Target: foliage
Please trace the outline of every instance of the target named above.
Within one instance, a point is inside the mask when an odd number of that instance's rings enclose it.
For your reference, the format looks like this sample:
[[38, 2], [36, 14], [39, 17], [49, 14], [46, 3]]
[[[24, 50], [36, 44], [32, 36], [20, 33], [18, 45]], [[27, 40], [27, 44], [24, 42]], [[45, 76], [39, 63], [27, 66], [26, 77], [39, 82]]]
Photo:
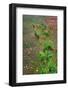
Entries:
[[[47, 73], [45, 74], [50, 73], [56, 73], [57, 71], [57, 66], [55, 62], [53, 60], [54, 53], [53, 48], [54, 48], [54, 44], [52, 40], [47, 39], [48, 40], [43, 40], [45, 41], [41, 43], [43, 43], [41, 46], [43, 49], [37, 53], [37, 58], [41, 63], [38, 68], [38, 72], [41, 74], [44, 74]], [[48, 25], [40, 24], [35, 28], [34, 27], [34, 32], [35, 36], [38, 40], [38, 43], [40, 39], [39, 39], [42, 35], [46, 37], [47, 38], [49, 35], [49, 30], [47, 26]], [[40, 43], [39, 42], [39, 44], [40, 44]]]
[[50, 60], [48, 63], [49, 72], [53, 73], [56, 72], [57, 72], [57, 67], [56, 69], [57, 65], [52, 61], [54, 60]]
[[45, 53], [42, 51], [40, 51], [37, 56], [38, 56], [38, 59], [42, 61], [43, 60], [45, 59]]

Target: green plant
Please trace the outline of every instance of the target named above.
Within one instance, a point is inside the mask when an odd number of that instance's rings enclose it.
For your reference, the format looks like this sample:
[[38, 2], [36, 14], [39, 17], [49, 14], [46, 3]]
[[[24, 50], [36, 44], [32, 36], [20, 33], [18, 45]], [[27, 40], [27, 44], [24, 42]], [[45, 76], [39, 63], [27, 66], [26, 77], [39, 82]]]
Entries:
[[56, 72], [55, 73], [58, 71], [57, 70], [57, 64], [54, 63], [52, 59], [48, 62], [48, 64], [49, 72], [52, 73]]
[[42, 51], [40, 51], [37, 56], [38, 56], [38, 59], [42, 61], [43, 60], [45, 59], [45, 53]]
[[[38, 68], [39, 71], [38, 72], [42, 74], [47, 73], [56, 73], [57, 71], [57, 66], [55, 62], [53, 61], [54, 51], [53, 52], [54, 45], [53, 41], [48, 39], [48, 37], [50, 35], [49, 30], [47, 26], [47, 25], [42, 24], [40, 25], [39, 23], [38, 28], [35, 28], [34, 31], [35, 36], [38, 40], [38, 43], [40, 39], [38, 39], [42, 36], [45, 36], [47, 39], [45, 40], [43, 41], [45, 42], [41, 42], [44, 44], [41, 44], [41, 46], [43, 49], [37, 53], [37, 58], [40, 62], [41, 63]], [[39, 42], [39, 44], [40, 44], [40, 43]]]

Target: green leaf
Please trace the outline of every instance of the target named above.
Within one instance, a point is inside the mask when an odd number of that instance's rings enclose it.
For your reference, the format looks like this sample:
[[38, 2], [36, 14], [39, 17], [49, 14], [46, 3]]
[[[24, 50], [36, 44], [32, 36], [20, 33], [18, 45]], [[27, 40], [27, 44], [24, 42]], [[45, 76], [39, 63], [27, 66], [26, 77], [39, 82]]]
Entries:
[[54, 48], [54, 45], [52, 41], [51, 40], [47, 40], [46, 42], [45, 40], [44, 47], [44, 52], [46, 49], [49, 50], [51, 49]]
[[40, 27], [41, 30], [46, 30], [47, 26], [43, 24], [41, 24]]
[[53, 52], [49, 50], [48, 53], [48, 58], [51, 58], [53, 56]]
[[44, 60], [45, 58], [45, 53], [41, 51], [40, 51], [37, 56], [38, 56], [39, 61], [40, 60]]
[[49, 32], [47, 31], [46, 30], [43, 34], [47, 36], [49, 36]]
[[45, 65], [41, 65], [39, 68], [39, 73], [41, 74], [45, 74], [49, 72], [49, 68]]
[[52, 73], [56, 73], [57, 71], [57, 67], [56, 63], [53, 62], [53, 60], [51, 60], [48, 62], [49, 72]]
[[41, 35], [41, 31], [40, 30], [36, 30], [38, 31], [35, 31], [35, 34], [39, 36]]

